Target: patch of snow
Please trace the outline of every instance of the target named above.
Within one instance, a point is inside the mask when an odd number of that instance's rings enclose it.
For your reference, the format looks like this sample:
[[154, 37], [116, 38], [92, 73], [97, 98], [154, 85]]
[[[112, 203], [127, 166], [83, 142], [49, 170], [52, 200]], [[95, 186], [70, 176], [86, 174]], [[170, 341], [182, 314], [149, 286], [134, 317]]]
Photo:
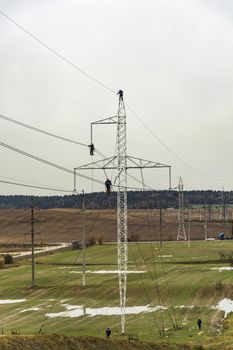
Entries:
[[27, 300], [25, 299], [19, 299], [9, 300], [11, 299], [7, 300], [8, 299], [4, 300], [0, 300], [0, 305], [6, 304], [19, 303], [24, 302]]
[[225, 317], [230, 313], [233, 312], [233, 300], [225, 298], [221, 300], [220, 301], [216, 306], [216, 308], [220, 310], [225, 312], [224, 318]]
[[[85, 308], [84, 306], [66, 305], [62, 305], [66, 308], [66, 311], [62, 312], [54, 313], [47, 313], [46, 316], [50, 318], [63, 317], [67, 317], [71, 318], [83, 316], [95, 317], [96, 316], [104, 316], [121, 315], [121, 308], [119, 307], [113, 307], [91, 308]], [[125, 310], [125, 314], [137, 314], [145, 312], [151, 312], [166, 309], [162, 306], [151, 307], [148, 305], [144, 306], [140, 306], [126, 307]]]
[[31, 308], [25, 309], [20, 311], [19, 313], [23, 313], [29, 311], [37, 311], [41, 309], [37, 307], [33, 307]]
[[[119, 270], [95, 270], [97, 271], [93, 270], [87, 270], [86, 273], [99, 274], [118, 274], [119, 272]], [[139, 271], [133, 270], [129, 270], [128, 269], [127, 274], [135, 274], [144, 273], [147, 271]], [[81, 274], [84, 272], [80, 271], [70, 271], [69, 273]]]
[[228, 267], [224, 266], [226, 267], [219, 267], [221, 268], [217, 267], [209, 268], [212, 270], [218, 270], [220, 272], [224, 271], [228, 271], [233, 270], [233, 267]]
[[[69, 247], [73, 244], [69, 243], [58, 243], [54, 246], [47, 246], [36, 249], [34, 253], [37, 254], [42, 252], [55, 251], [62, 249], [66, 247]], [[31, 251], [22, 251], [18, 253], [9, 253], [14, 255], [14, 257], [31, 256]]]

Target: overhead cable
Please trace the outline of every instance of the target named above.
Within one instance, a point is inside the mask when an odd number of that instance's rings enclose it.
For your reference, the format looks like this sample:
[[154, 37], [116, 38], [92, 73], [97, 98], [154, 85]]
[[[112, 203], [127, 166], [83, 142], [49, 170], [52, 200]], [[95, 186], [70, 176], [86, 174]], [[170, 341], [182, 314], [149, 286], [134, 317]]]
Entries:
[[[69, 169], [57, 164], [41, 158], [37, 156], [31, 154], [12, 146], [2, 142], [0, 142], [0, 146], [11, 150], [25, 156], [40, 162], [68, 173], [73, 174], [73, 170]], [[79, 173], [76, 173], [77, 176], [84, 178], [88, 180], [93, 180], [89, 176], [83, 175]], [[94, 179], [95, 182], [102, 184], [102, 183], [100, 180]]]
[[[7, 121], [18, 125], [29, 129], [46, 135], [49, 136], [71, 143], [79, 145], [86, 147], [89, 147], [89, 145], [79, 142], [75, 140], [58, 135], [35, 127], [17, 120], [6, 116], [1, 114], [0, 115], [0, 119], [6, 120]], [[95, 149], [96, 153], [100, 155], [101, 157], [105, 157], [104, 156], [96, 147]]]
[[79, 67], [64, 56], [45, 43], [36, 36], [22, 26], [14, 20], [1, 10], [0, 9], [0, 13], [6, 18], [14, 24], [28, 35], [35, 40], [40, 44], [47, 49], [52, 53], [61, 59], [69, 65], [77, 70], [81, 73], [86, 76], [93, 81], [99, 85], [100, 85], [109, 91], [115, 94], [116, 92], [111, 88], [106, 85], [96, 78]]
[[59, 192], [72, 193], [74, 192], [70, 190], [68, 190], [55, 188], [42, 186], [36, 185], [32, 185], [26, 184], [15, 182], [3, 180], [0, 180], [0, 183], [8, 184], [13, 185], [24, 187], [32, 188], [37, 189], [47, 190]]
[[[58, 139], [72, 143], [83, 146], [88, 147], [89, 145], [67, 138], [46, 131], [32, 126], [28, 124], [26, 124], [15, 119], [8, 117], [4, 115], [0, 114], [0, 119], [2, 119], [13, 123], [32, 130], [35, 131], [39, 132], [46, 135], [51, 136]], [[105, 155], [97, 149], [95, 148], [96, 153], [103, 158], [106, 158], [106, 155]], [[127, 175], [136, 181], [141, 184], [141, 181], [135, 178], [133, 175], [129, 174]], [[146, 186], [147, 188], [153, 190], [153, 188], [147, 185]], [[117, 150], [115, 150], [114, 155], [116, 151]]]
[[[50, 166], [58, 169], [67, 173], [74, 175], [74, 171], [57, 164], [50, 161], [46, 160], [17, 148], [2, 142], [0, 142], [0, 146], [1, 146], [15, 152], [32, 159]], [[75, 175], [79, 177], [83, 178], [90, 181], [93, 181], [99, 184], [103, 185], [103, 181], [75, 172]], [[138, 188], [132, 187], [126, 187], [129, 189], [134, 190], [138, 190]], [[117, 185], [113, 185], [114, 187], [118, 187]]]
[[22, 122], [16, 120], [8, 117], [1, 114], [0, 113], [0, 118], [13, 123], [24, 127], [41, 133], [46, 135], [51, 136], [58, 139], [72, 143], [83, 146], [87, 147], [88, 145], [71, 139], [63, 137], [47, 131], [37, 128]]
[[[0, 14], [1, 14], [10, 21], [16, 26], [36, 41], [51, 52], [52, 53], [61, 59], [69, 65], [74, 68], [87, 77], [93, 81], [107, 90], [115, 94], [117, 92], [116, 91], [96, 78], [79, 67], [64, 56], [45, 43], [25, 28], [14, 20], [4, 12], [0, 9]], [[136, 118], [147, 130], [161, 145], [179, 161], [189, 168], [203, 177], [217, 181], [223, 180], [225, 179], [216, 179], [208, 176], [197, 169], [195, 169], [192, 165], [188, 163], [184, 160], [178, 155], [163, 141], [155, 134], [137, 114], [130, 106], [130, 105], [126, 103], [126, 105], [128, 108]]]
[[131, 112], [136, 118], [147, 130], [162, 146], [178, 160], [182, 163], [187, 167], [191, 169], [195, 172], [202, 176], [207, 178], [212, 179], [212, 178], [196, 169], [195, 168], [180, 157], [169, 147], [168, 147], [166, 143], [160, 139], [158, 135], [150, 128], [146, 125], [146, 124], [131, 107], [126, 103], [125, 103], [128, 108]]

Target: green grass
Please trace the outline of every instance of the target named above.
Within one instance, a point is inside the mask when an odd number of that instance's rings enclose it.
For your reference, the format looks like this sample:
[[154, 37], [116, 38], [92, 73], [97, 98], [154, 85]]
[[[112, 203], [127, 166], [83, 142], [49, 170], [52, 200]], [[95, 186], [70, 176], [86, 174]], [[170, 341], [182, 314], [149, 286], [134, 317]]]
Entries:
[[[126, 316], [126, 327], [127, 333], [137, 334], [140, 340], [156, 342], [160, 341], [182, 343], [208, 343], [217, 332], [218, 328], [216, 324], [222, 317], [222, 312], [212, 309], [215, 304], [225, 296], [231, 297], [232, 271], [219, 272], [210, 268], [216, 266], [216, 260], [220, 259], [219, 251], [224, 249], [233, 250], [233, 242], [208, 241], [210, 242], [194, 242], [189, 249], [186, 242], [178, 242], [164, 243], [161, 249], [158, 244], [129, 244], [129, 270], [145, 270], [145, 273], [128, 275], [127, 297], [127, 306], [141, 306], [150, 304], [154, 306], [164, 302], [168, 310]], [[86, 316], [70, 318], [66, 317], [46, 318], [46, 312], [58, 312], [65, 311], [64, 304], [81, 305], [90, 308], [113, 306], [119, 306], [118, 283], [118, 274], [95, 274], [87, 273], [87, 287], [82, 287], [82, 273], [72, 273], [82, 271], [82, 251], [66, 251], [37, 258], [36, 273], [36, 288], [31, 289], [31, 269], [30, 264], [22, 262], [20, 266], [0, 270], [0, 299], [26, 299], [25, 302], [0, 306], [1, 314], [1, 326], [4, 334], [10, 334], [11, 330], [18, 329], [24, 334], [36, 334], [42, 325], [42, 332], [62, 334], [71, 336], [84, 335], [103, 337], [107, 326], [111, 327], [114, 339], [119, 337], [120, 323], [120, 316], [102, 316], [90, 317]], [[113, 270], [117, 269], [116, 261], [117, 251], [116, 245], [105, 245], [87, 248], [86, 253], [87, 270]], [[203, 333], [198, 334], [196, 322], [200, 316], [203, 321]], [[221, 279], [223, 287], [221, 291], [216, 288], [216, 283]], [[161, 336], [158, 331], [165, 327], [165, 335]], [[174, 329], [173, 325], [177, 322], [179, 329]], [[39, 310], [23, 311], [35, 307]], [[223, 262], [217, 266], [224, 266]]]

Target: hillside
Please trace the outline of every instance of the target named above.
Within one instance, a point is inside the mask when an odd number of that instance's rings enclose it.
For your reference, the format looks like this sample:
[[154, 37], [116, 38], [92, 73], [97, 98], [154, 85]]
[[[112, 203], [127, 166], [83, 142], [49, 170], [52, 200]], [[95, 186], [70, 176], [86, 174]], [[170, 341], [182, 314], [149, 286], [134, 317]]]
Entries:
[[[233, 250], [233, 240], [226, 241], [195, 241], [189, 248], [187, 242], [166, 242], [161, 248], [159, 244], [133, 243], [128, 246], [129, 259], [127, 291], [126, 324], [126, 336], [119, 335], [120, 330], [118, 278], [116, 262], [117, 248], [115, 244], [99, 245], [86, 249], [86, 285], [82, 286], [82, 251], [63, 251], [36, 258], [36, 286], [31, 288], [31, 266], [29, 261], [23, 259], [17, 264], [0, 268], [0, 296], [1, 326], [0, 349], [31, 349], [35, 350], [78, 349], [114, 350], [127, 349], [169, 350], [190, 349], [217, 349], [231, 349], [232, 337], [232, 317], [230, 313], [232, 309], [232, 271], [227, 260], [223, 260], [221, 252]], [[111, 328], [112, 334], [109, 342], [104, 339], [106, 326]], [[197, 320], [200, 316], [203, 322], [202, 331], [198, 330]], [[133, 335], [141, 341], [128, 341], [128, 335]]]
[[[85, 222], [87, 240], [91, 237], [98, 241], [107, 242], [112, 241], [116, 241], [116, 210], [86, 210], [84, 214], [80, 209], [57, 209], [49, 209], [35, 210], [35, 218], [40, 222], [35, 225], [36, 238], [37, 243], [69, 242], [75, 240], [82, 240], [83, 230], [83, 226]], [[30, 224], [21, 223], [30, 219], [30, 211], [21, 209], [0, 209], [0, 244], [9, 243], [30, 243]], [[130, 209], [128, 213], [129, 240], [133, 241], [137, 240], [142, 241], [160, 240], [160, 213], [158, 209], [150, 210], [146, 210]], [[173, 209], [167, 209], [162, 211], [161, 235], [163, 240], [176, 240], [178, 227], [177, 220], [177, 210]], [[232, 221], [225, 223], [219, 221], [219, 210], [214, 208], [213, 213], [212, 221], [207, 223], [207, 229], [208, 237], [217, 237], [218, 233], [224, 231], [230, 238], [232, 233]], [[190, 226], [191, 239], [195, 240], [204, 238], [204, 213], [193, 209]], [[188, 232], [188, 224], [186, 221], [186, 228]]]
[[102, 338], [86, 337], [70, 337], [55, 335], [21, 336], [4, 336], [0, 337], [0, 349], [3, 350], [59, 350], [120, 350], [191, 350], [200, 349], [200, 347], [193, 347], [188, 345], [166, 344], [153, 344], [131, 341], [126, 341], [114, 340], [110, 339], [106, 340]]

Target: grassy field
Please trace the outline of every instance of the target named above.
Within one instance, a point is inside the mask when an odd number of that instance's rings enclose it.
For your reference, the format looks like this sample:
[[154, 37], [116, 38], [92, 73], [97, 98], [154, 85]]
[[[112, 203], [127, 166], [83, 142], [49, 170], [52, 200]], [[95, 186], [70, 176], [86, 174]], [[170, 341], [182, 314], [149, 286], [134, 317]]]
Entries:
[[[222, 320], [224, 313], [213, 307], [224, 297], [233, 298], [232, 277], [233, 271], [226, 271], [210, 270], [214, 267], [230, 266], [220, 261], [220, 251], [233, 250], [233, 241], [197, 241], [192, 243], [189, 249], [187, 242], [167, 242], [161, 247], [156, 243], [135, 243], [129, 244], [129, 270], [144, 272], [128, 274], [127, 301], [127, 307], [142, 306], [163, 306], [163, 310], [126, 315], [126, 340], [129, 334], [136, 334], [141, 341], [176, 343], [211, 344], [212, 337], [221, 334], [231, 334], [231, 320], [230, 316], [224, 324]], [[115, 244], [89, 247], [86, 251], [87, 286], [82, 286], [82, 250], [60, 252], [37, 258], [36, 271], [36, 288], [31, 289], [31, 272], [30, 261], [22, 261], [19, 266], [0, 270], [0, 300], [12, 299], [19, 302], [11, 304], [0, 304], [1, 314], [1, 322], [0, 331], [4, 334], [10, 334], [16, 332], [26, 335], [39, 333], [54, 333], [72, 336], [91, 336], [104, 337], [107, 325], [112, 329], [112, 335], [113, 339], [122, 338], [119, 334], [120, 328], [120, 316], [111, 316], [101, 315], [92, 317], [85, 315], [78, 317], [70, 317], [66, 315], [50, 318], [45, 315], [68, 311], [69, 306], [82, 306], [84, 310], [108, 307], [115, 307], [119, 306], [118, 283], [118, 275], [114, 273], [93, 273], [102, 270], [117, 270], [116, 260], [117, 248]], [[201, 332], [197, 329], [196, 321], [200, 316], [203, 321], [203, 328]]]

